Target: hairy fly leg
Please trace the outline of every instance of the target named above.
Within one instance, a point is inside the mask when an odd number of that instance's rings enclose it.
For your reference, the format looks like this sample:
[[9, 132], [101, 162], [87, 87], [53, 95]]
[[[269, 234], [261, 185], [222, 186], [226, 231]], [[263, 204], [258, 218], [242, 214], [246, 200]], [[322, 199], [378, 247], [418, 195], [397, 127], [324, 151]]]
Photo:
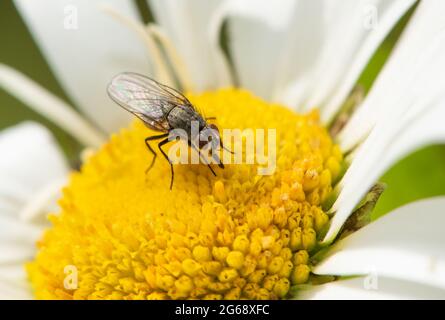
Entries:
[[169, 162], [171, 170], [171, 177], [170, 190], [172, 190], [174, 178], [174, 172], [173, 165], [168, 156], [161, 147], [167, 143], [170, 142], [168, 138], [165, 139], [158, 143], [158, 148], [161, 152], [167, 161]]
[[160, 135], [157, 135], [145, 138], [145, 143], [150, 152], [153, 154], [153, 158], [151, 163], [147, 169], [145, 170], [145, 174], [149, 173], [148, 172], [154, 165], [157, 155], [156, 153], [151, 146], [150, 147], [149, 141], [152, 141], [162, 139], [168, 136], [168, 133]]

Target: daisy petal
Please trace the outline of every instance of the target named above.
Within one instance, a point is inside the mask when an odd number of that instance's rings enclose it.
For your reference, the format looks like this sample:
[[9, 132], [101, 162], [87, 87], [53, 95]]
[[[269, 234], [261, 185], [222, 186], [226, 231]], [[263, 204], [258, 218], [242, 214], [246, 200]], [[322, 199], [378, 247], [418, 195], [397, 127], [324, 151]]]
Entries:
[[[413, 112], [401, 117], [399, 125], [393, 125], [389, 124], [386, 126], [377, 126], [375, 130], [360, 148], [356, 154], [354, 160], [340, 183], [341, 191], [331, 210], [335, 215], [332, 219], [329, 231], [324, 241], [328, 242], [333, 239], [356, 205], [377, 180], [395, 163], [411, 152], [424, 146], [445, 142], [445, 129], [443, 125], [443, 120], [445, 117], [445, 100], [434, 107], [430, 107], [427, 113], [421, 114]], [[405, 121], [411, 123], [400, 128]]]
[[403, 281], [399, 281], [394, 279], [380, 278], [376, 279], [372, 285], [365, 276], [346, 280], [341, 280], [321, 285], [309, 287], [300, 291], [296, 296], [297, 299], [330, 300], [367, 300], [412, 299], [443, 299], [445, 296], [445, 292], [439, 289]]
[[61, 152], [57, 147], [50, 133], [43, 127], [37, 124], [29, 122], [24, 123], [5, 130], [0, 134], [0, 153], [3, 155], [0, 158], [0, 203], [4, 203], [11, 208], [15, 208], [15, 212], [18, 213], [34, 195], [46, 185], [67, 175], [68, 168]]
[[[2, 231], [0, 235], [0, 246], [9, 246], [14, 245], [20, 247], [26, 248], [27, 247], [33, 250], [35, 242], [41, 234], [42, 230], [42, 226], [40, 225], [30, 224], [24, 223], [15, 217], [6, 216], [0, 215], [0, 230]], [[4, 251], [2, 250], [0, 254], [0, 263], [6, 261], [1, 257], [3, 257]]]
[[32, 299], [32, 289], [30, 284], [27, 280], [25, 269], [22, 263], [21, 264], [1, 265], [0, 268], [0, 299], [3, 300], [7, 299], [10, 300], [12, 299], [17, 300], [17, 299], [24, 300]]
[[[436, 1], [422, 3], [398, 50], [385, 69], [369, 98], [365, 101], [361, 115], [367, 114], [366, 121], [359, 116], [350, 120], [350, 126], [346, 128], [340, 137], [343, 147], [346, 151], [366, 135], [364, 131], [373, 129], [369, 136], [353, 155], [353, 160], [339, 187], [341, 191], [331, 210], [335, 212], [330, 229], [324, 241], [327, 242], [333, 239], [356, 205], [380, 176], [398, 160], [422, 146], [445, 142], [445, 128], [441, 120], [445, 117], [445, 100], [444, 87], [445, 75], [442, 71], [445, 67], [445, 59], [443, 55], [445, 48], [445, 23], [441, 17], [445, 12], [445, 3]], [[423, 49], [419, 51], [410, 39], [420, 37]], [[434, 27], [425, 27], [431, 23]], [[375, 107], [375, 113], [370, 111]]]
[[29, 207], [29, 203], [35, 203], [34, 197], [38, 197], [39, 208], [46, 212], [48, 201], [42, 201], [41, 190], [46, 190], [45, 186], [51, 185], [52, 181], [57, 181], [66, 176], [68, 171], [67, 165], [60, 150], [56, 146], [49, 131], [37, 124], [30, 122], [26, 122], [0, 132], [0, 176], [0, 297], [6, 299], [25, 299], [30, 298], [30, 291], [25, 280], [24, 263], [32, 258], [35, 253], [35, 241], [41, 236], [44, 225], [40, 224], [31, 224], [23, 222], [20, 216], [22, 211]]
[[[308, 1], [288, 1], [276, 3], [269, 1], [255, 1], [255, 5], [248, 0], [230, 2], [235, 7], [228, 11], [232, 55], [242, 85], [267, 99], [277, 100], [293, 107], [297, 110], [306, 110], [315, 106], [321, 107], [323, 119], [327, 120], [334, 115], [354, 84], [371, 55], [402, 14], [406, 12], [415, 1], [389, 1], [368, 0], [364, 1], [348, 0], [333, 4], [331, 1], [322, 0]], [[373, 13], [378, 20], [372, 24]]]
[[[129, 31], [98, 9], [99, 0], [81, 0], [74, 2], [67, 0], [54, 1], [50, 0], [35, 1], [31, 0], [14, 0], [17, 7], [47, 59], [54, 73], [75, 103], [97, 124], [106, 131], [111, 132], [128, 123], [129, 115], [118, 107], [113, 104], [106, 94], [106, 87], [111, 78], [117, 73], [125, 71], [135, 71], [148, 74], [150, 70], [149, 60], [142, 42]], [[110, 0], [106, 2], [115, 7], [124, 14], [131, 17], [138, 18], [138, 14], [133, 2], [124, 0]]]
[[442, 247], [445, 242], [445, 234], [442, 229], [445, 222], [445, 197], [438, 197], [413, 203], [397, 209], [335, 244], [319, 264], [312, 271], [317, 274], [342, 275], [361, 275], [372, 274], [378, 277], [384, 277], [407, 281], [438, 288], [443, 290], [445, 298], [445, 252]]
[[[35, 246], [30, 244], [26, 245], [21, 245], [14, 243], [4, 243], [3, 240], [0, 244], [0, 265], [15, 264], [19, 268], [23, 268], [23, 263], [24, 263], [32, 258], [35, 252]], [[8, 242], [14, 241], [11, 236]]]
[[103, 134], [89, 123], [69, 105], [61, 99], [45, 89], [21, 73], [14, 69], [0, 63], [0, 86], [35, 111], [41, 114], [50, 120], [70, 134], [84, 145], [92, 147], [98, 147], [104, 142], [105, 138]]
[[219, 47], [219, 39], [211, 38], [215, 35], [211, 32], [212, 16], [213, 18], [216, 10], [221, 1], [217, 0], [191, 0], [187, 1], [179, 0], [148, 0], [153, 11], [158, 24], [163, 28], [170, 39], [177, 49], [188, 68], [188, 73], [191, 75], [195, 89], [199, 91], [206, 89], [217, 88], [223, 86], [227, 86], [231, 84], [231, 77], [227, 63]]
[[0, 152], [3, 156], [0, 159], [0, 208], [6, 208], [0, 212], [0, 246], [2, 246], [0, 263], [11, 261], [6, 258], [9, 257], [16, 262], [9, 253], [16, 253], [20, 258], [29, 257], [33, 250], [35, 241], [42, 231], [42, 226], [26, 224], [21, 221], [21, 213], [24, 209], [29, 208], [30, 204], [35, 203], [34, 197], [38, 197], [39, 213], [48, 209], [48, 203], [53, 197], [47, 196], [44, 202], [40, 191], [45, 190], [47, 186], [67, 176], [68, 168], [62, 154], [55, 144], [49, 132], [40, 125], [28, 122], [3, 130], [0, 135]]
[[[405, 101], [412, 101], [420, 92], [431, 95], [435, 90], [430, 85], [440, 85], [443, 81], [444, 77], [438, 69], [444, 62], [443, 53], [445, 26], [445, 21], [442, 17], [445, 13], [445, 3], [441, 1], [427, 1], [421, 2], [388, 61], [377, 79], [363, 104], [354, 112], [353, 116], [339, 135], [339, 140], [344, 150], [349, 150], [365, 139], [374, 126], [382, 119], [386, 118], [388, 113], [398, 115], [406, 110], [406, 106], [399, 103], [405, 95]], [[419, 69], [422, 73], [423, 77], [419, 79]], [[421, 69], [429, 69], [428, 74]]]
[[0, 300], [29, 300], [33, 299], [31, 288], [25, 285], [21, 286], [18, 286], [14, 284], [10, 284], [6, 281], [0, 280]]
[[1, 282], [19, 285], [23, 285], [22, 286], [27, 284], [26, 278], [25, 269], [23, 265], [20, 265], [20, 268], [17, 268], [17, 266], [13, 264], [11, 265], [4, 265], [0, 266], [0, 284]]

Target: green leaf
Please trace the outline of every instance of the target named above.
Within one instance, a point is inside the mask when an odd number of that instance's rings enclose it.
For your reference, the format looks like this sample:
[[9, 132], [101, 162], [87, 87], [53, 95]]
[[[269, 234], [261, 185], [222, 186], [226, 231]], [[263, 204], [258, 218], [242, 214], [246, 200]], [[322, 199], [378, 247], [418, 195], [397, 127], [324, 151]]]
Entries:
[[380, 180], [386, 184], [387, 188], [380, 198], [372, 214], [372, 218], [375, 219], [400, 206], [416, 200], [441, 195], [445, 195], [445, 145], [437, 145], [424, 148], [408, 156], [399, 162], [388, 171]]

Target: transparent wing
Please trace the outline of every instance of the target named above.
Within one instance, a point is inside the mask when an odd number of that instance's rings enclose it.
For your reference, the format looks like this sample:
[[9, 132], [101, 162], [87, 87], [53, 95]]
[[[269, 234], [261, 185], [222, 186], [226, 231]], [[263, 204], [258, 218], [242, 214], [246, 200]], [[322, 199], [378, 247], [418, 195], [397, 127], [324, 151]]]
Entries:
[[125, 109], [138, 117], [154, 130], [165, 131], [171, 129], [168, 123], [167, 118], [168, 113], [174, 108], [179, 106], [193, 109], [192, 105], [187, 98], [177, 91], [154, 80], [136, 73], [125, 72], [114, 77], [108, 87], [108, 93], [113, 100]]

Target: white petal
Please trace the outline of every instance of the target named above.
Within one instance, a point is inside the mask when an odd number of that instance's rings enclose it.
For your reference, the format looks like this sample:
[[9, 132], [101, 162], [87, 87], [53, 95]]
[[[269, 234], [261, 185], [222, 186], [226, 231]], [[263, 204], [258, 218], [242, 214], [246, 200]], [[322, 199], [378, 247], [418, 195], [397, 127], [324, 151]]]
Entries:
[[[40, 195], [41, 189], [67, 176], [68, 168], [61, 152], [55, 144], [49, 132], [40, 125], [28, 122], [19, 125], [5, 130], [0, 133], [0, 172], [0, 208], [6, 208], [5, 212], [0, 210], [0, 247], [1, 245], [0, 263], [22, 260], [31, 257], [34, 251], [34, 244], [37, 238], [41, 234], [42, 226], [31, 225], [23, 222], [20, 217], [21, 213], [31, 203], [35, 203], [35, 197]], [[41, 212], [48, 209], [48, 201], [44, 202], [39, 198]]]
[[[38, 204], [42, 212], [48, 212], [48, 202], [42, 198], [42, 191], [54, 181], [59, 181], [67, 175], [68, 168], [61, 152], [57, 147], [49, 131], [40, 125], [30, 122], [26, 122], [0, 132], [0, 189], [0, 298], [7, 299], [26, 299], [31, 298], [29, 286], [26, 280], [24, 269], [24, 263], [32, 258], [35, 253], [35, 242], [42, 234], [44, 225], [27, 223], [21, 218], [21, 213], [32, 204]], [[45, 197], [47, 201], [53, 197]]]
[[345, 280], [341, 280], [301, 290], [294, 298], [301, 299], [326, 300], [373, 300], [382, 299], [386, 300], [401, 299], [445, 299], [445, 291], [434, 288], [397, 280], [384, 278], [378, 278], [376, 282], [371, 283], [367, 278], [361, 277]]
[[[323, 117], [326, 121], [336, 112], [358, 77], [361, 71], [376, 48], [404, 12], [412, 5], [413, 1], [346, 0], [335, 4], [328, 0], [275, 2], [269, 1], [231, 1], [234, 8], [228, 11], [231, 15], [229, 22], [232, 54], [242, 86], [247, 88], [267, 99], [282, 101], [298, 110], [305, 110], [315, 106], [321, 108]], [[370, 16], [375, 10], [378, 15], [378, 24], [373, 28], [367, 25]]]
[[[103, 129], [109, 132], [114, 131], [128, 123], [129, 115], [111, 102], [106, 93], [106, 87], [111, 78], [117, 73], [125, 71], [134, 71], [148, 75], [150, 71], [150, 64], [143, 44], [131, 31], [124, 27], [98, 9], [99, 0], [79, 0], [74, 2], [69, 0], [61, 0], [57, 1], [47, 0], [36, 1], [32, 0], [15, 0], [15, 3], [43, 52], [47, 58], [54, 73], [75, 103], [97, 124]], [[138, 19], [138, 13], [132, 1], [120, 0], [110, 0], [106, 2], [128, 16]]]
[[55, 180], [65, 177], [68, 171], [68, 167], [64, 158], [61, 152], [56, 145], [50, 133], [44, 128], [36, 123], [26, 122], [17, 126], [2, 131], [0, 135], [0, 153], [3, 155], [0, 158], [0, 202], [4, 202], [15, 205], [15, 209], [21, 209], [41, 188]]
[[0, 265], [0, 300], [8, 299], [9, 300], [14, 299], [14, 300], [18, 299], [23, 300], [33, 299], [31, 286], [27, 278], [25, 270], [25, 266], [22, 264], [14, 264], [12, 265]]
[[207, 89], [214, 89], [223, 86], [231, 85], [231, 76], [225, 59], [221, 53], [219, 46], [219, 38], [215, 39], [211, 24], [217, 8], [221, 1], [217, 0], [191, 0], [187, 1], [179, 0], [148, 0], [157, 22], [165, 31], [178, 50], [186, 64], [196, 89], [199, 91]]
[[[441, 121], [445, 116], [445, 74], [441, 71], [445, 69], [445, 23], [441, 17], [445, 12], [445, 3], [436, 1], [424, 1], [421, 5], [397, 52], [388, 64], [370, 96], [365, 102], [361, 113], [353, 119], [340, 137], [344, 149], [350, 148], [372, 129], [370, 135], [354, 154], [353, 160], [339, 187], [341, 191], [331, 210], [335, 215], [332, 220], [330, 229], [324, 241], [331, 241], [359, 201], [381, 175], [398, 160], [422, 146], [445, 141], [445, 127]], [[422, 34], [420, 46], [411, 42]]]
[[[378, 122], [387, 117], [388, 112], [398, 116], [406, 110], [406, 105], [399, 103], [413, 100], [420, 93], [428, 95], [434, 94], [435, 85], [440, 85], [444, 78], [439, 69], [444, 60], [443, 54], [445, 21], [442, 17], [445, 13], [445, 5], [444, 1], [426, 0], [421, 2], [388, 61], [377, 79], [363, 104], [358, 108], [345, 128], [339, 135], [342, 148], [348, 151], [364, 139]], [[419, 69], [421, 77], [419, 80]], [[428, 74], [424, 69], [428, 69]]]
[[40, 213], [45, 212], [57, 212], [58, 208], [57, 204], [57, 200], [61, 197], [61, 191], [63, 187], [67, 184], [68, 177], [65, 175], [57, 179], [55, 179], [41, 187], [33, 196], [31, 200], [27, 202], [20, 212], [19, 219], [24, 222], [33, 223], [46, 223], [46, 217]]
[[[445, 116], [445, 100], [428, 109], [426, 113], [422, 114], [415, 113], [406, 115], [400, 118], [401, 123], [394, 119], [394, 125], [390, 124], [386, 126], [378, 126], [356, 153], [353, 161], [340, 184], [341, 191], [336, 201], [331, 209], [335, 214], [331, 221], [331, 225], [324, 241], [328, 242], [333, 239], [356, 205], [377, 180], [395, 163], [411, 152], [425, 145], [440, 143], [445, 142], [445, 128], [443, 125], [443, 120]], [[404, 129], [399, 127], [404, 125]]]
[[1, 280], [0, 281], [0, 300], [29, 300], [33, 299], [32, 294], [31, 288], [28, 287], [30, 286], [18, 286], [14, 284], [10, 284]]
[[169, 86], [174, 86], [173, 78], [168, 69], [167, 62], [162, 56], [162, 52], [160, 48], [156, 43], [155, 40], [148, 30], [144, 23], [133, 19], [124, 15], [118, 10], [112, 6], [111, 6], [104, 3], [100, 5], [101, 10], [109, 15], [124, 26], [133, 31], [136, 36], [144, 43], [151, 57], [154, 77], [160, 82]]
[[[279, 77], [284, 78], [294, 69], [299, 69], [303, 73], [302, 66], [312, 66], [316, 58], [312, 48], [307, 47], [305, 51], [294, 52], [290, 47], [298, 45], [298, 41], [305, 42], [305, 31], [314, 28], [314, 23], [309, 24], [306, 29], [294, 27], [293, 22], [298, 20], [298, 14], [304, 15], [309, 13], [316, 5], [314, 1], [305, 2], [307, 7], [303, 11], [301, 7], [305, 3], [294, 1], [285, 1], [275, 2], [264, 0], [255, 1], [241, 0], [239, 1], [230, 1], [225, 4], [225, 17], [228, 21], [230, 45], [229, 46], [241, 87], [245, 88], [266, 99], [272, 99], [273, 92]], [[284, 64], [287, 54], [294, 57], [292, 67], [286, 64], [287, 70], [280, 67], [280, 62]]]
[[[8, 216], [4, 216], [0, 213], [0, 230], [2, 231], [0, 235], [0, 246], [13, 246], [22, 247], [26, 250], [29, 249], [33, 251], [35, 246], [35, 242], [41, 235], [43, 226], [39, 225], [24, 223], [15, 217]], [[0, 261], [3, 262], [7, 260], [1, 261], [4, 253], [3, 249], [0, 255]]]
[[438, 197], [413, 203], [397, 209], [335, 244], [326, 257], [314, 268], [313, 272], [317, 274], [344, 275], [363, 275], [370, 274], [376, 276], [408, 281], [441, 289], [445, 293], [445, 234], [442, 229], [445, 222], [445, 197]]
[[101, 145], [105, 139], [103, 134], [89, 123], [70, 106], [62, 100], [45, 89], [18, 71], [0, 63], [0, 86], [9, 93], [13, 95], [35, 111], [41, 114], [50, 120], [70, 134], [83, 144], [92, 147], [97, 147]]
[[[31, 260], [35, 253], [35, 246], [30, 244], [26, 245], [21, 245], [14, 243], [7, 243], [2, 241], [0, 244], [0, 266], [5, 265], [14, 264], [22, 268], [25, 262]], [[7, 240], [10, 242], [15, 240], [11, 237]]]
[[14, 265], [4, 265], [0, 266], [0, 282], [11, 283], [24, 286], [27, 282], [26, 281], [25, 266], [21, 265], [20, 266]]

